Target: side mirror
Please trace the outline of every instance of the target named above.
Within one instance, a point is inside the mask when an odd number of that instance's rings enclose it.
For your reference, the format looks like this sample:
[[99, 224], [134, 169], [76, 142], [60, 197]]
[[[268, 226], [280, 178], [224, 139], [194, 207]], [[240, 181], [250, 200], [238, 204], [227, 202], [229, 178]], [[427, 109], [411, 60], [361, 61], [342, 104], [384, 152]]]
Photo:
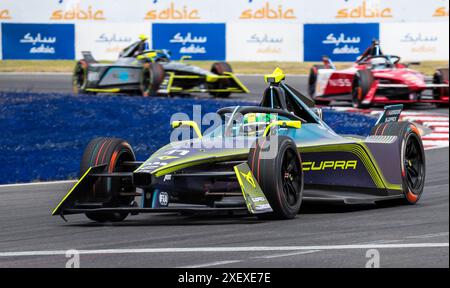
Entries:
[[323, 119], [323, 112], [322, 108], [316, 107], [310, 109], [313, 111], [322, 121]]
[[192, 59], [192, 57], [187, 55], [183, 56], [182, 56], [180, 60], [180, 62], [185, 62], [183, 61], [188, 60]]
[[183, 126], [187, 126], [192, 128], [195, 132], [198, 138], [202, 139], [203, 137], [200, 129], [195, 121], [175, 121], [171, 123], [173, 129], [175, 129]]
[[405, 64], [406, 67], [413, 66], [420, 66], [421, 64], [421, 62], [416, 62], [418, 61], [414, 62], [409, 62]]
[[275, 121], [271, 123], [266, 127], [266, 128], [263, 135], [264, 137], [268, 136], [272, 128], [278, 126], [283, 128], [287, 128], [300, 129], [301, 127], [301, 121]]

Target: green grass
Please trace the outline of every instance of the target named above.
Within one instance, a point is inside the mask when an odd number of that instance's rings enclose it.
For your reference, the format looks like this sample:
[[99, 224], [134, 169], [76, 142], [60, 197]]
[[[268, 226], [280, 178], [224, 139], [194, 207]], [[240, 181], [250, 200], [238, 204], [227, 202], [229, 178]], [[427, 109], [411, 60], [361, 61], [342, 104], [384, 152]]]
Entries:
[[[72, 72], [74, 66], [76, 62], [68, 60], [4, 60], [0, 62], [0, 72]], [[276, 67], [280, 67], [288, 74], [308, 74], [310, 67], [315, 63], [307, 62], [230, 62], [235, 73], [242, 74], [267, 74], [272, 72]], [[424, 61], [420, 66], [412, 66], [412, 68], [428, 75], [432, 75], [437, 67], [448, 67], [448, 61]], [[189, 61], [190, 64], [209, 70], [213, 62], [214, 61]], [[352, 63], [335, 63], [338, 69], [349, 67]]]

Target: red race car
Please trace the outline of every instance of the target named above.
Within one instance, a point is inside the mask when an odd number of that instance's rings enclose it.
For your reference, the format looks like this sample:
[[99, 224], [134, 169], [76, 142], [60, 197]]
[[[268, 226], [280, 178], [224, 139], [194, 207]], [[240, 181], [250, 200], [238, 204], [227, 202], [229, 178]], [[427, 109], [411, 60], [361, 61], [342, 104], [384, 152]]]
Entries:
[[408, 65], [421, 63], [400, 64], [400, 57], [388, 55], [366, 53], [351, 67], [344, 70], [336, 70], [331, 60], [327, 57], [323, 58], [324, 65], [314, 65], [310, 71], [308, 86], [310, 96], [314, 98], [317, 104], [329, 104], [333, 101], [352, 101], [354, 108], [366, 108], [377, 103], [387, 104], [404, 103], [435, 103], [439, 105], [449, 105], [449, 68], [437, 69], [433, 77], [428, 77], [408, 67]]

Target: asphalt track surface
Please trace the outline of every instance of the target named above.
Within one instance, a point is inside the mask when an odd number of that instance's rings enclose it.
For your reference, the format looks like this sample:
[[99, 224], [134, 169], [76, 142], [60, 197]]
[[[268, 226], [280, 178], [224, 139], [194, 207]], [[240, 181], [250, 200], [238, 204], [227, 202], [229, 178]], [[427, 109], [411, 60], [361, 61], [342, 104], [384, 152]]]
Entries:
[[[201, 215], [193, 216], [181, 216], [174, 214], [149, 214], [130, 217], [122, 223], [101, 225], [91, 222], [81, 215], [70, 216], [68, 224], [58, 217], [50, 217], [50, 211], [73, 183], [52, 183], [0, 186], [0, 267], [66, 267], [66, 250], [73, 249], [80, 251], [80, 267], [289, 267], [365, 267], [372, 248], [378, 249], [381, 267], [449, 267], [449, 169], [449, 148], [426, 151], [427, 165], [427, 179], [423, 197], [417, 206], [408, 206], [393, 204], [378, 206], [351, 206], [305, 205], [296, 219], [287, 221], [263, 222], [247, 216]], [[70, 76], [43, 75], [0, 75], [0, 89], [25, 90], [36, 92], [70, 92]], [[244, 82], [252, 91], [262, 91], [264, 84], [260, 77], [242, 77]], [[305, 77], [289, 77], [289, 82], [296, 87], [304, 87]], [[258, 99], [256, 93], [246, 97]], [[448, 109], [440, 109], [442, 113], [448, 114]]]

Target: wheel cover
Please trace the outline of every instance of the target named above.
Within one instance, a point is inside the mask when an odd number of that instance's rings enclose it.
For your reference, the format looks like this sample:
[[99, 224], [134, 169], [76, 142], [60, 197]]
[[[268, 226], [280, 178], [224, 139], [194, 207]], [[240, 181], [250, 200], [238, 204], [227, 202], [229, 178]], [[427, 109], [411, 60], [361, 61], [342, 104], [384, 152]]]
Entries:
[[142, 85], [143, 87], [143, 92], [150, 93], [151, 87], [151, 74], [150, 70], [145, 70], [143, 73]]
[[412, 136], [412, 134], [407, 140], [405, 151], [404, 165], [406, 174], [406, 179], [409, 189], [412, 193], [416, 195], [419, 193], [424, 182], [424, 172], [425, 170], [424, 159], [420, 145], [416, 135]]
[[79, 91], [83, 86], [84, 86], [86, 77], [85, 76], [85, 72], [83, 68], [79, 63], [76, 67], [74, 75], [73, 84], [75, 92]]
[[283, 156], [282, 162], [281, 175], [283, 190], [284, 195], [289, 206], [295, 206], [300, 199], [300, 184], [301, 180], [300, 169], [300, 163], [298, 159], [297, 155], [292, 149], [288, 149]]

